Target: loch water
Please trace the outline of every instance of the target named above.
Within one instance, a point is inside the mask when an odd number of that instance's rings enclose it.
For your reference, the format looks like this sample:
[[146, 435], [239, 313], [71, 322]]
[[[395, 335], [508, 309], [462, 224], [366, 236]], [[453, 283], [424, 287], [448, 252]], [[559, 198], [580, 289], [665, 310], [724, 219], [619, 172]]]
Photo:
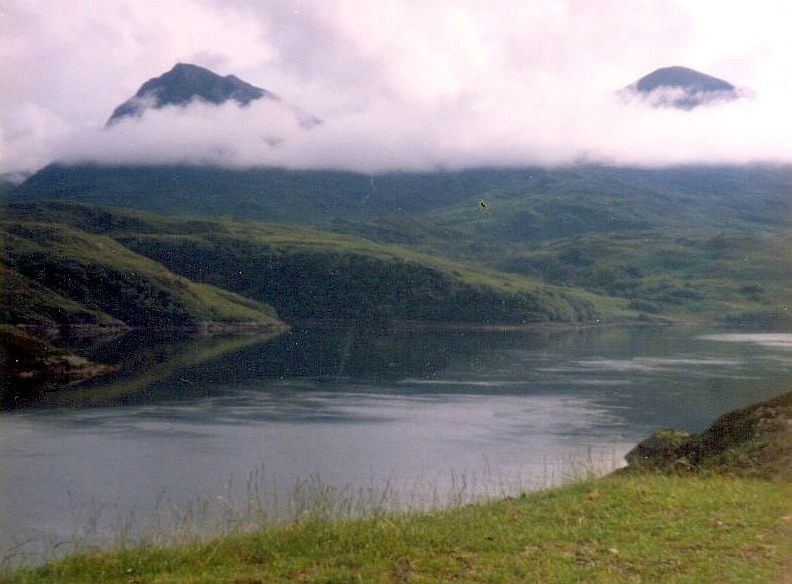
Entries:
[[250, 508], [250, 496], [266, 497], [272, 509], [293, 507], [311, 489], [350, 498], [350, 492], [388, 493], [387, 500], [414, 506], [446, 504], [454, 497], [496, 496], [543, 486], [595, 465], [600, 470], [620, 465], [627, 450], [653, 430], [669, 427], [698, 432], [726, 411], [792, 389], [792, 334], [679, 327], [613, 327], [496, 332], [337, 327], [296, 329], [276, 337], [241, 336], [180, 338], [135, 334], [70, 341], [76, 351], [98, 362], [119, 364], [120, 373], [50, 397], [38, 406], [0, 415], [0, 556], [40, 559], [76, 544], [108, 543], [111, 538], [175, 521], [192, 521], [214, 504], [225, 514], [224, 521], [240, 519], [236, 512]]

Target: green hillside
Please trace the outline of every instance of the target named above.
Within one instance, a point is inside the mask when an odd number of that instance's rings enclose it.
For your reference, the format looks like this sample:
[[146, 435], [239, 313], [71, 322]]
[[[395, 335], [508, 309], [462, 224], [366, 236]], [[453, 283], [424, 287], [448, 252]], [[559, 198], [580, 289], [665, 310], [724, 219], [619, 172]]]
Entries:
[[451, 205], [433, 208], [420, 216], [420, 220], [428, 224], [485, 239], [519, 241], [544, 241], [596, 232], [612, 232], [660, 229], [694, 233], [703, 230], [745, 229], [780, 230], [792, 224], [792, 167], [683, 167], [663, 169], [635, 169], [592, 167], [581, 167], [539, 172], [516, 186], [494, 182], [481, 195], [487, 206], [486, 210], [476, 209], [476, 201], [460, 200]]
[[206, 322], [243, 322], [276, 323], [274, 312], [269, 307], [209, 285], [196, 283], [172, 273], [156, 262], [136, 254], [109, 238], [76, 230], [61, 224], [12, 220], [6, 215], [2, 228], [5, 238], [5, 252], [2, 265], [4, 322], [10, 324], [46, 325], [81, 324], [148, 326], [193, 326]]
[[[508, 321], [588, 319], [591, 311], [560, 307], [550, 291], [573, 287], [570, 297], [583, 298], [578, 290], [624, 300], [616, 308], [680, 319], [721, 319], [774, 325], [787, 320], [792, 296], [789, 230], [792, 226], [792, 166], [705, 166], [650, 169], [579, 166], [556, 169], [485, 169], [368, 175], [345, 172], [262, 169], [237, 170], [206, 167], [69, 167], [50, 165], [8, 194], [8, 201], [64, 200], [89, 202], [152, 210], [171, 216], [226, 216], [318, 228], [366, 239], [334, 239], [314, 232], [301, 238], [317, 241], [313, 249], [282, 243], [274, 245], [250, 226], [217, 229], [197, 219], [186, 223], [136, 226], [134, 214], [92, 219], [100, 233], [114, 232], [117, 240], [186, 277], [223, 287], [232, 274], [220, 258], [227, 252], [244, 274], [235, 274], [233, 290], [270, 303], [291, 317], [304, 307], [303, 316], [327, 318], [318, 295], [348, 294], [349, 305], [336, 307], [338, 317], [355, 318], [362, 314], [402, 318], [415, 294], [417, 307], [426, 307], [430, 296], [482, 306], [500, 303], [476, 290], [461, 289], [454, 277], [434, 281], [416, 265], [492, 286], [507, 294], [501, 306], [468, 316], [438, 302], [432, 310], [416, 309], [415, 319]], [[398, 256], [409, 264], [411, 276], [390, 281], [380, 271], [392, 243], [399, 246]], [[540, 304], [549, 305], [533, 314], [534, 302], [515, 299], [514, 290], [535, 292], [543, 282]], [[363, 291], [354, 285], [360, 274], [370, 274], [384, 285]], [[319, 275], [323, 285], [315, 289], [301, 278], [308, 272]], [[289, 295], [293, 283], [305, 288], [307, 294]], [[398, 288], [415, 281], [412, 291]], [[261, 269], [274, 276], [264, 282]], [[337, 283], [340, 273], [350, 277]], [[384, 272], [396, 275], [389, 265]]]
[[541, 321], [584, 321], [599, 318], [628, 317], [635, 314], [625, 309], [627, 301], [597, 296], [578, 290], [547, 286], [529, 278], [498, 273], [395, 246], [378, 244], [356, 237], [268, 224], [199, 220], [180, 220], [135, 213], [53, 203], [40, 205], [12, 205], [7, 208], [8, 217], [27, 225], [52, 226], [97, 239], [118, 252], [122, 247], [136, 260], [142, 255], [184, 278], [223, 288], [253, 300], [270, 304], [286, 319], [407, 320], [516, 324]]
[[630, 299], [630, 308], [650, 314], [673, 314], [682, 317], [705, 315], [736, 321], [759, 320], [766, 324], [790, 321], [789, 307], [792, 303], [792, 239], [788, 234], [775, 232], [717, 231], [688, 235], [671, 232], [647, 231], [588, 235], [561, 239], [537, 246], [520, 246], [493, 262], [493, 267], [541, 279], [560, 286], [577, 286], [594, 292]]
[[[471, 169], [457, 171], [395, 172], [371, 175], [337, 171], [295, 171], [265, 168], [238, 170], [213, 167], [167, 166], [61, 166], [53, 164], [39, 171], [7, 195], [8, 202], [27, 202], [58, 199], [108, 206], [133, 208], [166, 214], [224, 216], [323, 227], [395, 217], [424, 224], [430, 232], [441, 228], [478, 236], [480, 229], [511, 239], [538, 240], [593, 232], [655, 228], [779, 228], [792, 223], [792, 167], [683, 167], [656, 169], [619, 168], [581, 165], [567, 168]], [[482, 224], [478, 200], [487, 201], [486, 223]]]
[[9, 194], [8, 202], [25, 202], [62, 199], [99, 205], [134, 208], [171, 215], [204, 215], [240, 217], [269, 221], [322, 225], [336, 218], [361, 218], [376, 215], [399, 213], [411, 214], [432, 208], [444, 206], [471, 197], [495, 184], [518, 184], [530, 175], [530, 171], [470, 170], [457, 172], [393, 173], [374, 175], [337, 171], [296, 171], [266, 168], [237, 170], [206, 166], [65, 166], [53, 164], [42, 169]]

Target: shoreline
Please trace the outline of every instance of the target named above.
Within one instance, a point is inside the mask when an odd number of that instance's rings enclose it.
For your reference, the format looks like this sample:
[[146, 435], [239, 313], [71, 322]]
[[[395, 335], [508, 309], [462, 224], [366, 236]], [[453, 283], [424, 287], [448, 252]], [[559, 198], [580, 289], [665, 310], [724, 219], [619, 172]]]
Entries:
[[417, 321], [409, 320], [359, 321], [339, 319], [293, 319], [288, 321], [289, 326], [305, 328], [349, 328], [354, 327], [381, 330], [429, 331], [514, 332], [555, 331], [618, 327], [692, 326], [707, 325], [717, 326], [717, 323], [704, 321], [683, 321], [661, 320], [652, 321], [626, 320], [571, 322], [540, 321], [527, 323], [512, 324], [508, 323]]
[[[621, 319], [574, 322], [542, 321], [519, 323], [492, 323], [488, 322], [401, 320], [302, 319], [298, 318], [271, 322], [254, 322], [228, 323], [209, 321], [192, 325], [139, 326], [119, 325], [74, 324], [54, 325], [16, 324], [7, 325], [30, 335], [53, 340], [68, 337], [87, 337], [135, 332], [195, 335], [277, 333], [287, 332], [293, 328], [356, 328], [379, 330], [420, 331], [519, 332], [579, 330], [599, 328], [636, 327], [642, 328], [663, 327], [720, 327], [726, 329], [778, 329], [759, 322], [754, 326], [749, 322], [736, 324], [708, 318], [698, 319], [682, 319], [671, 317], [657, 317], [649, 320], [635, 319]], [[790, 327], [780, 327], [782, 331]]]
[[115, 325], [76, 324], [52, 325], [18, 324], [7, 325], [35, 337], [50, 339], [66, 338], [71, 336], [85, 338], [97, 336], [135, 332], [165, 333], [198, 335], [229, 334], [247, 334], [285, 332], [289, 330], [292, 326], [282, 321], [228, 323], [208, 321], [192, 325], [139, 326]]
[[[615, 575], [648, 577], [651, 581], [775, 581], [790, 564], [788, 501], [792, 491], [789, 457], [792, 452], [792, 391], [723, 414], [699, 434], [669, 436], [663, 430], [642, 441], [627, 456], [628, 466], [603, 475], [581, 474], [558, 486], [429, 509], [390, 511], [375, 508], [368, 514], [346, 515], [327, 505], [329, 511], [217, 533], [109, 546], [105, 548], [77, 548], [62, 558], [50, 558], [42, 564], [19, 565], [0, 573], [0, 582], [55, 584], [104, 581], [190, 581], [254, 582], [331, 581], [341, 573], [347, 581], [385, 581], [399, 568], [409, 564], [422, 581], [471, 581], [472, 573], [490, 573], [490, 582], [512, 582], [516, 572], [526, 581], [567, 581], [612, 582]], [[723, 432], [739, 426], [747, 432]], [[761, 578], [744, 578], [759, 573]]]

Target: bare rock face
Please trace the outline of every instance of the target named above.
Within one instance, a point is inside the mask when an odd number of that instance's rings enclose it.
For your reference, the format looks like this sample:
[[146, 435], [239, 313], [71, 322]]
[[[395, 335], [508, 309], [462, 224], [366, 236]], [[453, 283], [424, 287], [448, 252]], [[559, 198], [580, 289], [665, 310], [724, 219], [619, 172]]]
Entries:
[[690, 442], [691, 434], [673, 429], [665, 429], [654, 433], [650, 437], [645, 439], [628, 452], [625, 458], [629, 464], [640, 464], [649, 461], [656, 463], [671, 464], [682, 456], [680, 450]]
[[792, 391], [772, 399], [724, 414], [707, 429], [699, 434], [690, 434], [676, 430], [661, 430], [641, 442], [625, 456], [629, 470], [684, 471], [707, 471], [788, 480], [792, 479]]

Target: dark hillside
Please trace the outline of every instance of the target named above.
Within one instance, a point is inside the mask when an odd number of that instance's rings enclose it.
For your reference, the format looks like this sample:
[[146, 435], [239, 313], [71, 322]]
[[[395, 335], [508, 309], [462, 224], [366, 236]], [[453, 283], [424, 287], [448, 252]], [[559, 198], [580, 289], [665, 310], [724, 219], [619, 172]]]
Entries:
[[[343, 229], [346, 224], [405, 217], [430, 230], [445, 229], [475, 237], [536, 241], [583, 233], [651, 228], [720, 229], [725, 227], [778, 228], [792, 225], [792, 167], [692, 167], [657, 169], [634, 169], [585, 166], [562, 169], [475, 169], [451, 172], [365, 174], [331, 171], [293, 171], [282, 169], [256, 169], [238, 170], [207, 167], [119, 167], [50, 165], [27, 179], [7, 196], [8, 203], [60, 200], [137, 209], [177, 216], [222, 216]], [[481, 199], [487, 203], [486, 212], [478, 206]]]
[[5, 299], [3, 316], [5, 323], [50, 326], [73, 324], [192, 327], [207, 322], [256, 322], [277, 324], [273, 311], [268, 307], [211, 286], [195, 283], [173, 274], [162, 266], [125, 248], [110, 238], [78, 231], [61, 224], [19, 221], [6, 221], [1, 225], [6, 237], [2, 269]]
[[43, 205], [14, 205], [7, 208], [7, 215], [29, 225], [60, 225], [59, 229], [92, 230], [91, 237], [107, 241], [136, 257], [145, 256], [180, 277], [222, 288], [275, 307], [282, 316], [293, 319], [408, 320], [517, 324], [541, 321], [584, 321], [606, 316], [630, 316], [620, 306], [625, 304], [579, 291], [546, 286], [534, 280], [492, 272], [393, 246], [387, 246], [348, 236], [268, 224], [167, 219], [148, 215], [54, 203]]

